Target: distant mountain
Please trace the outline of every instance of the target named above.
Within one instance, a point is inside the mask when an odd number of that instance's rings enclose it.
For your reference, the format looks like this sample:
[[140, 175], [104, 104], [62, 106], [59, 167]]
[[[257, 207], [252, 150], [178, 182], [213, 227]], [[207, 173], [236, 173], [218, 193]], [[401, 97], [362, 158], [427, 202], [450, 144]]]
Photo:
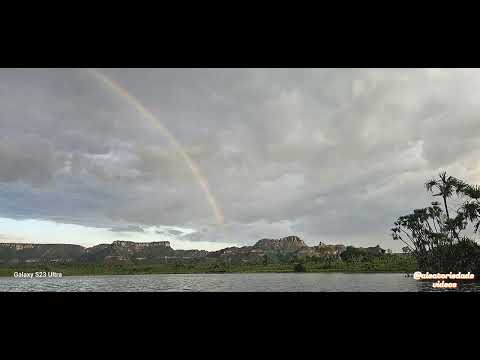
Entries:
[[283, 262], [306, 257], [337, 257], [347, 248], [343, 245], [326, 245], [320, 242], [318, 246], [309, 247], [303, 240], [296, 236], [289, 236], [281, 239], [262, 239], [252, 246], [236, 247], [232, 247], [209, 253], [208, 257], [220, 258], [232, 263], [240, 262], [241, 263], [257, 263], [264, 262], [272, 263]]
[[65, 263], [77, 261], [85, 252], [85, 248], [79, 245], [61, 244], [40, 244], [6, 243], [0, 243], [0, 264], [32, 263], [47, 262], [58, 262], [60, 261]]
[[236, 247], [231, 247], [211, 252], [203, 250], [174, 250], [168, 241], [141, 243], [126, 241], [115, 241], [111, 244], [102, 244], [88, 248], [77, 245], [59, 244], [30, 244], [0, 243], [0, 265], [10, 265], [26, 263], [160, 263], [173, 261], [178, 262], [215, 262], [219, 261], [233, 263], [278, 263], [306, 257], [338, 257], [344, 254], [349, 254], [353, 252], [363, 254], [381, 254], [385, 252], [381, 247], [362, 248], [346, 247], [342, 245], [327, 245], [320, 242], [319, 245], [310, 247], [303, 240], [296, 236], [289, 236], [281, 239], [261, 239], [252, 246]]

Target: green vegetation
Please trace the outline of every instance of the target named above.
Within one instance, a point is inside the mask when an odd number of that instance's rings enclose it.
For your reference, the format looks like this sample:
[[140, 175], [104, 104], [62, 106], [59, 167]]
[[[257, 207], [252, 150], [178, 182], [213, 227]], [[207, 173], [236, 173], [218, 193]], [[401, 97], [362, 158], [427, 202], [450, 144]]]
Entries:
[[65, 276], [96, 275], [123, 275], [175, 273], [183, 274], [196, 273], [270, 273], [293, 272], [414, 272], [417, 267], [414, 257], [409, 255], [395, 254], [384, 254], [384, 255], [368, 257], [360, 256], [352, 256], [347, 259], [337, 258], [306, 258], [301, 262], [247, 264], [229, 264], [224, 262], [206, 263], [201, 262], [195, 263], [144, 264], [84, 264], [20, 265], [0, 268], [0, 276], [13, 276], [13, 272], [23, 272], [52, 271], [61, 273]]
[[297, 265], [296, 263], [293, 269], [294, 272], [306, 272], [307, 270], [306, 266], [302, 263], [298, 263]]
[[[441, 202], [433, 201], [429, 207], [415, 210], [410, 214], [399, 217], [391, 231], [393, 239], [401, 241], [406, 245], [403, 249], [405, 253], [410, 254], [415, 258], [421, 271], [440, 272], [469, 272], [476, 273], [480, 272], [480, 246], [472, 239], [478, 232], [480, 225], [480, 187], [468, 184], [443, 172], [439, 175], [438, 179], [432, 179], [425, 184], [427, 191], [432, 192], [433, 196], [441, 198]], [[455, 208], [451, 207], [454, 196], [457, 204]]]
[[321, 258], [307, 258], [304, 264], [308, 272], [391, 272], [397, 272], [410, 273], [417, 270], [417, 264], [415, 258], [409, 255], [397, 254], [367, 255], [361, 251], [355, 252], [348, 247], [346, 251], [342, 253], [340, 258], [333, 257]]

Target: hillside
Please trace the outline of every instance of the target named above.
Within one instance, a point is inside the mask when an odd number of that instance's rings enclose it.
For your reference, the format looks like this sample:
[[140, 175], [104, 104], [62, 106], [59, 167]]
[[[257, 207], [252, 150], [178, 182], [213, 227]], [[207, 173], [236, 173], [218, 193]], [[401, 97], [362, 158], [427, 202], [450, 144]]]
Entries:
[[36, 263], [49, 262], [59, 262], [68, 263], [77, 261], [85, 252], [85, 248], [79, 245], [61, 244], [29, 244], [7, 243], [0, 243], [0, 264]]
[[203, 250], [174, 250], [168, 241], [141, 243], [126, 241], [115, 241], [111, 244], [102, 244], [88, 248], [77, 245], [57, 244], [28, 244], [0, 243], [0, 265], [61, 263], [100, 264], [134, 264], [143, 263], [147, 264], [180, 263], [213, 263], [246, 264], [286, 263], [307, 258], [339, 259], [342, 254], [348, 254], [352, 253], [380, 255], [385, 251], [379, 247], [363, 248], [346, 247], [342, 245], [327, 245], [320, 242], [318, 246], [308, 246], [303, 240], [296, 236], [290, 236], [280, 239], [261, 239], [252, 246], [236, 247], [231, 247], [211, 252]]

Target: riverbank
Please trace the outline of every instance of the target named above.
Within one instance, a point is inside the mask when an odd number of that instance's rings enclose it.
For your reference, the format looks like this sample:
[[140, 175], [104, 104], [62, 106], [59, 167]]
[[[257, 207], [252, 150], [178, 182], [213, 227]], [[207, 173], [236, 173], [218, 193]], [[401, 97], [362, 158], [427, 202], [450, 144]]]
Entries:
[[64, 264], [46, 265], [19, 265], [0, 268], [0, 276], [7, 277], [12, 277], [15, 272], [26, 272], [30, 273], [41, 272], [51, 272], [60, 273], [65, 276], [123, 275], [173, 274], [211, 274], [234, 273], [292, 273], [296, 272], [317, 273], [339, 272], [346, 273], [411, 273], [417, 270], [415, 260], [407, 259], [402, 262], [391, 263], [374, 261], [370, 262], [352, 263], [347, 262], [326, 264], [324, 263], [304, 263], [299, 270], [298, 264], [257, 264], [239, 265], [217, 264], [74, 264], [68, 265]]

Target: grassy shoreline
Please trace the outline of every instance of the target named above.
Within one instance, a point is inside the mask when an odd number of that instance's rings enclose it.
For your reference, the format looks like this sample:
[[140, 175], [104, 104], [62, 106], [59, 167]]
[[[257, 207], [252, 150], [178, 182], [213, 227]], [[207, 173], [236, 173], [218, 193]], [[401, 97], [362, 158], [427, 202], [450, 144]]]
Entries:
[[[199, 274], [197, 275], [205, 274], [247, 274], [278, 274], [293, 273], [302, 274], [302, 273], [291, 271], [240, 271], [218, 272], [146, 272], [133, 272], [129, 273], [119, 272], [89, 273], [67, 273], [60, 271], [54, 271], [62, 274], [63, 277], [82, 276], [119, 276], [142, 275], [184, 275]], [[357, 274], [405, 274], [405, 272], [395, 270], [389, 271], [355, 271], [349, 270], [327, 269], [325, 270], [319, 270], [303, 272], [303, 274], [310, 273], [310, 274], [321, 273], [334, 273]], [[7, 273], [0, 272], [0, 278], [14, 277], [14, 271]], [[18, 272], [34, 272], [36, 271], [20, 270]]]
[[[251, 273], [290, 273], [299, 272], [294, 270], [295, 264], [246, 265], [235, 266], [221, 265], [206, 265], [202, 264], [192, 265], [168, 265], [160, 264], [136, 265], [128, 264], [116, 265], [94, 264], [88, 265], [84, 264], [66, 265], [42, 265], [20, 265], [0, 268], [0, 277], [13, 277], [15, 272], [33, 273], [38, 272], [51, 272], [62, 273], [63, 276], [84, 276], [107, 275], [137, 275], [160, 274], [228, 274]], [[313, 264], [306, 264], [303, 273], [409, 273], [416, 271], [416, 266], [413, 262], [399, 266], [385, 266], [385, 264], [366, 263], [354, 264], [343, 263], [332, 266]]]

